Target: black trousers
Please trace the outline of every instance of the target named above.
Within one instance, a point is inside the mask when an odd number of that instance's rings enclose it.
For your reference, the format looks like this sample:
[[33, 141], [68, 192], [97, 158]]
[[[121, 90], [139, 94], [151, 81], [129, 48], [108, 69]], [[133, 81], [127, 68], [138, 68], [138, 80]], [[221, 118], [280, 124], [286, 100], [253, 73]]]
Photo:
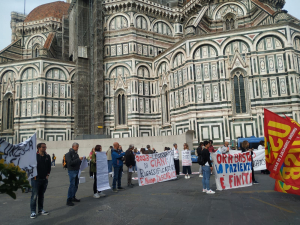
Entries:
[[183, 166], [183, 174], [186, 174], [184, 175], [189, 174], [190, 176], [191, 172], [191, 166]]
[[176, 169], [176, 175], [179, 175], [180, 171], [180, 169], [179, 160], [175, 160], [174, 158], [175, 171]]
[[97, 174], [92, 172], [93, 173], [91, 173], [93, 177], [94, 175], [94, 181], [93, 188], [94, 194], [98, 193], [97, 188]]
[[256, 181], [255, 180], [254, 170], [252, 166], [252, 182]]
[[89, 172], [91, 178], [93, 176], [93, 172], [91, 172], [91, 163], [90, 161]]

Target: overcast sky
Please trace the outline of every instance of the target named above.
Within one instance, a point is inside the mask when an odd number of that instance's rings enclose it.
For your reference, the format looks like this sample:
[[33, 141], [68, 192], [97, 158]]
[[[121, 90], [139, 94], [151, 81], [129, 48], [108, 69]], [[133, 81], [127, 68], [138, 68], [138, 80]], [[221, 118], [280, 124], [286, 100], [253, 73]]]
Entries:
[[[9, 45], [11, 41], [10, 15], [12, 11], [20, 12], [24, 13], [24, 0], [0, 0], [1, 1], [0, 6], [0, 31], [1, 29], [0, 38], [0, 50], [1, 50]], [[289, 13], [296, 17], [300, 19], [300, 0], [286, 0], [286, 2], [285, 9], [289, 11]], [[42, 4], [43, 4], [56, 1], [58, 0], [26, 0], [26, 14], [27, 14], [36, 7]]]

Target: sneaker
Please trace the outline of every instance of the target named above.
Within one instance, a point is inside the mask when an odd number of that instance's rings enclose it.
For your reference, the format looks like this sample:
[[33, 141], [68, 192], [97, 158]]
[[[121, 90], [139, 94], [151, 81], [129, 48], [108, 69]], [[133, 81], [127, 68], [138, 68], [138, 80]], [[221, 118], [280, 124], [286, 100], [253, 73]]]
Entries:
[[190, 176], [188, 174], [187, 179], [190, 179]]
[[201, 178], [203, 178], [203, 175], [201, 174], [198, 176]]
[[119, 191], [116, 189], [112, 189], [114, 190], [112, 191], [117, 193]]
[[72, 199], [72, 202], [80, 202], [80, 200], [75, 197]]
[[121, 191], [126, 190], [122, 187], [118, 187], [118, 190]]
[[185, 179], [188, 179], [187, 176], [188, 175], [185, 175]]
[[203, 193], [207, 192], [207, 190], [205, 189], [203, 189]]
[[36, 217], [36, 213], [31, 213], [31, 214], [30, 218], [33, 219], [37, 218]]
[[101, 197], [105, 197], [107, 195], [101, 192], [97, 194]]
[[44, 210], [37, 212], [41, 215], [49, 215], [49, 213], [47, 211]]
[[95, 193], [93, 196], [93, 198], [100, 198], [101, 196], [100, 197], [99, 193]]
[[259, 182], [255, 181], [254, 180], [253, 184], [259, 184]]
[[67, 201], [66, 205], [69, 206], [74, 206], [75, 204], [71, 201]]
[[207, 190], [206, 193], [209, 194], [215, 194], [215, 192], [211, 190]]

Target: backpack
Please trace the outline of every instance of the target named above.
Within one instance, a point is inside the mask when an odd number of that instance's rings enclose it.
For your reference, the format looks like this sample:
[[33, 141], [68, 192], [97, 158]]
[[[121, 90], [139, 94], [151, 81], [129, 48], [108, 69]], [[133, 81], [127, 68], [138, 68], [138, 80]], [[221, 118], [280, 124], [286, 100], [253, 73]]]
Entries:
[[67, 168], [66, 154], [69, 154], [67, 153], [65, 154], [64, 154], [62, 163], [63, 167], [63, 168], [67, 169], [68, 167]]
[[198, 164], [204, 166], [202, 165], [206, 165], [205, 164], [203, 157], [201, 153], [201, 149], [199, 152], [197, 148], [198, 156], [198, 161], [197, 159]]

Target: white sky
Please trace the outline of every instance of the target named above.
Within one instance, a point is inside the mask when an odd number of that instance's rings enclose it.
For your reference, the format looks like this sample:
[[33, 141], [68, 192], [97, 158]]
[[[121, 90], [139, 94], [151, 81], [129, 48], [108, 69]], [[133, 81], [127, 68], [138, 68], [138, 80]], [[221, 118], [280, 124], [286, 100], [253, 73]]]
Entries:
[[[10, 14], [13, 11], [20, 12], [24, 13], [24, 0], [0, 0], [0, 31], [1, 29], [0, 38], [0, 50], [1, 50], [9, 45], [11, 41]], [[286, 4], [284, 8], [292, 15], [300, 19], [300, 0], [286, 0]], [[58, 1], [56, 0], [26, 0], [26, 14], [27, 14], [32, 10], [38, 6], [46, 3]]]

